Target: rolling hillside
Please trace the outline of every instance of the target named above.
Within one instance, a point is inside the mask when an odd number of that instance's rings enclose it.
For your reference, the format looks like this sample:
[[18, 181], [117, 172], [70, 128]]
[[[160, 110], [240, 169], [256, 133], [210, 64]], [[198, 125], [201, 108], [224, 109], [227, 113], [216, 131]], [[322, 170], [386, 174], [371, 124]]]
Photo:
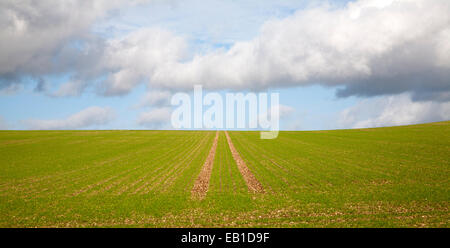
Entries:
[[276, 140], [260, 140], [259, 132], [217, 131], [0, 131], [0, 227], [262, 227], [450, 227], [450, 121], [427, 124], [384, 128], [345, 130], [282, 132]]

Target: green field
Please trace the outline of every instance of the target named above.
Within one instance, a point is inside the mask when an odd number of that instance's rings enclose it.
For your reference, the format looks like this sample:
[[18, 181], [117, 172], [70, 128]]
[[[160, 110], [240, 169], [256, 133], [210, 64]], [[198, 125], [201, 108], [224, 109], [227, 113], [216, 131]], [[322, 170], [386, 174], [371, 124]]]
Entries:
[[258, 132], [228, 132], [237, 150], [247, 166], [264, 188], [263, 194], [249, 191], [229, 148], [224, 132], [220, 132], [206, 197], [202, 199], [191, 198], [191, 191], [210, 151], [216, 131], [0, 131], [0, 227], [450, 227], [450, 121], [428, 124], [396, 127], [352, 130], [281, 132], [276, 140], [260, 140]]

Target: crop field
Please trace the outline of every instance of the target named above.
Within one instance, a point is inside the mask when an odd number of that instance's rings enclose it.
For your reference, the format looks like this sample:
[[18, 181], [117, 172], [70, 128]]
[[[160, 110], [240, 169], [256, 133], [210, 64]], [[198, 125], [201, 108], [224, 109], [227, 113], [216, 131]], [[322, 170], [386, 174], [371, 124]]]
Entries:
[[0, 131], [0, 227], [450, 227], [450, 121], [427, 124], [385, 128], [321, 131], [282, 131], [276, 140], [259, 140], [259, 132], [239, 131]]

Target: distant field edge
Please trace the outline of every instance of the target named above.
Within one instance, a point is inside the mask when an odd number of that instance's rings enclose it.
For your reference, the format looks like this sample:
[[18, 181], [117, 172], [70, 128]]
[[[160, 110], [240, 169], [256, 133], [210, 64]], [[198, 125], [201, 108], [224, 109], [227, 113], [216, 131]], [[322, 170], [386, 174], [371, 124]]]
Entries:
[[[113, 132], [118, 131], [127, 131], [144, 132], [153, 131], [176, 132], [180, 131], [189, 132], [194, 132], [227, 131], [238, 131], [259, 132], [263, 130], [249, 130], [241, 129], [237, 130], [231, 129], [181, 129], [177, 130], [169, 129], [64, 129], [42, 130], [36, 130], [14, 129], [0, 129], [0, 132], [10, 132], [14, 131], [23, 132], [45, 132], [54, 131], [52, 132], [67, 131], [81, 132], [85, 131], [89, 132], [104, 131], [109, 131]], [[428, 125], [445, 125], [450, 124], [450, 120], [444, 120], [446, 121], [428, 122], [412, 124], [405, 124], [388, 126], [370, 127], [346, 128], [319, 129], [317, 130], [302, 130], [282, 129], [279, 131], [286, 132], [296, 132], [294, 131], [303, 132], [310, 132], [333, 131], [358, 130], [377, 129], [403, 127], [410, 127]]]

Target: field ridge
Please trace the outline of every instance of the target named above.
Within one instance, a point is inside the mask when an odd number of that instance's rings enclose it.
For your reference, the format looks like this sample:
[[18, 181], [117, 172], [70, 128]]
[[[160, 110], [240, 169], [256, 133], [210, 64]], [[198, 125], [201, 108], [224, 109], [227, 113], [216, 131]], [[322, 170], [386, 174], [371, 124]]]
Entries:
[[210, 179], [216, 151], [219, 135], [219, 131], [216, 131], [216, 135], [209, 153], [208, 156], [205, 161], [201, 171], [198, 176], [193, 187], [191, 192], [192, 198], [195, 198], [202, 199], [206, 196], [209, 186]]

